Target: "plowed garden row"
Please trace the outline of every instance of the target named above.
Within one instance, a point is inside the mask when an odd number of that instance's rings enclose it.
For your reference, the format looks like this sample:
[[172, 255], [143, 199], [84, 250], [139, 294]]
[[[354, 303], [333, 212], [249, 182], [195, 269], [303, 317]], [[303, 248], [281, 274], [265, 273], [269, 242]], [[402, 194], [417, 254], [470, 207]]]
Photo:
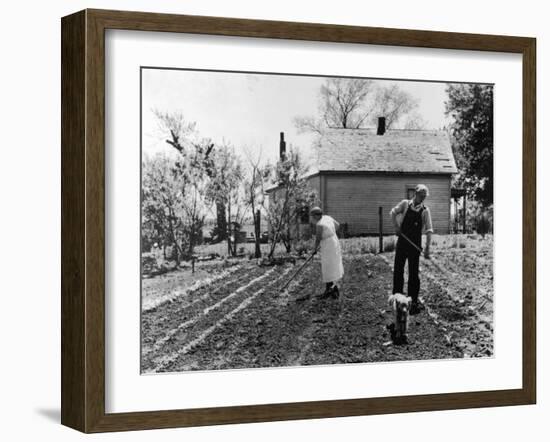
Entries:
[[421, 260], [422, 297], [427, 309], [419, 315], [412, 316], [409, 325], [409, 344], [396, 346], [391, 343], [387, 326], [391, 321], [391, 313], [385, 301], [391, 290], [393, 254], [347, 254], [344, 259], [345, 275], [341, 285], [341, 299], [320, 299], [316, 296], [323, 290], [320, 280], [320, 263], [316, 260], [297, 277], [284, 292], [279, 289], [296, 268], [291, 264], [262, 268], [251, 261], [244, 261], [229, 269], [218, 268], [207, 278], [183, 289], [178, 288], [178, 277], [165, 275], [144, 286], [144, 290], [155, 290], [160, 293], [158, 302], [147, 303], [142, 310], [142, 372], [147, 373], [308, 365], [316, 365], [492, 356], [493, 347], [492, 312], [492, 255], [490, 247], [483, 247], [473, 255], [468, 249], [442, 249], [432, 261]]

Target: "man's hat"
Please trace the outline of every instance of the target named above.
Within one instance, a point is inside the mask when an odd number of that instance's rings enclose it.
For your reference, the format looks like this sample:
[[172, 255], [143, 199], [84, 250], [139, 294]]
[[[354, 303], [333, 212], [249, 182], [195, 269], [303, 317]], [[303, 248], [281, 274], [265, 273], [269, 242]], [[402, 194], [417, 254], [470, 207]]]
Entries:
[[429, 195], [429, 191], [427, 186], [423, 184], [418, 184], [415, 188], [415, 192], [417, 193], [418, 192], [423, 191], [427, 194], [425, 195]]
[[322, 215], [323, 213], [321, 208], [316, 206], [317, 207], [313, 207], [310, 211], [310, 215]]

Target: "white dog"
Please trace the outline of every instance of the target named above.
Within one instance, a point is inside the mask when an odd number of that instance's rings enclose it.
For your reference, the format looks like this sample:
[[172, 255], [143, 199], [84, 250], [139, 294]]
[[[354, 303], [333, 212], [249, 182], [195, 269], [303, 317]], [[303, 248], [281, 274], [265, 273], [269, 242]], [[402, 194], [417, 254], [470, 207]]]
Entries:
[[404, 294], [398, 293], [388, 296], [388, 303], [392, 308], [394, 315], [394, 321], [392, 333], [392, 341], [396, 344], [407, 343], [408, 317], [412, 299]]

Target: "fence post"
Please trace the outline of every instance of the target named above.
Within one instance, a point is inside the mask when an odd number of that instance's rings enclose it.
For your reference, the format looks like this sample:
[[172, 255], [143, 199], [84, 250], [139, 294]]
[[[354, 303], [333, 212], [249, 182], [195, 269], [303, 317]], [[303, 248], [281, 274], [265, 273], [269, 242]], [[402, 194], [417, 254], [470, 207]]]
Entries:
[[379, 217], [379, 253], [383, 253], [383, 207], [381, 206], [380, 205], [378, 213]]
[[463, 234], [466, 234], [467, 226], [466, 219], [467, 213], [466, 209], [467, 199], [466, 194], [464, 194], [463, 199]]
[[255, 258], [260, 258], [261, 256], [261, 249], [260, 245], [261, 237], [261, 225], [260, 210], [256, 210], [256, 213], [254, 219], [255, 251]]
[[233, 252], [233, 256], [235, 256], [237, 255], [237, 251], [238, 237], [239, 230], [236, 223], [234, 223], [233, 230], [234, 243]]

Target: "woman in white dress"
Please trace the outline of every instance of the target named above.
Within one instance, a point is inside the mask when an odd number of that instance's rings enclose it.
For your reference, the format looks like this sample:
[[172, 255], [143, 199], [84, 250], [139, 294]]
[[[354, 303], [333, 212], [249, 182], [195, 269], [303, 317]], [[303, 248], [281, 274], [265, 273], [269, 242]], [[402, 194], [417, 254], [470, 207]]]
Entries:
[[336, 232], [339, 227], [339, 223], [331, 217], [327, 215], [323, 215], [322, 210], [318, 207], [314, 207], [310, 212], [310, 221], [315, 226], [316, 232], [315, 238], [314, 255], [320, 248], [321, 256], [321, 260], [322, 280], [326, 285], [325, 291], [321, 297], [326, 297], [331, 296], [335, 298], [339, 297], [339, 291], [336, 282], [342, 278], [344, 273], [342, 261], [342, 255], [339, 241]]

